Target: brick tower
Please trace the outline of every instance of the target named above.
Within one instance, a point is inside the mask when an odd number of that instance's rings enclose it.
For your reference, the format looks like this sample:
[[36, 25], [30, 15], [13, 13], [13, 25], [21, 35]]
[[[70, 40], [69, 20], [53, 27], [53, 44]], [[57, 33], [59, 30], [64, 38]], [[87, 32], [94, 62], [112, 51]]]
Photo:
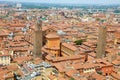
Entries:
[[41, 50], [42, 46], [42, 21], [39, 19], [37, 19], [34, 32], [34, 44], [33, 53], [35, 57], [39, 57], [42, 58], [42, 54]]
[[105, 53], [106, 39], [107, 33], [106, 32], [106, 28], [107, 30], [106, 25], [105, 26], [102, 20], [100, 23], [98, 35], [97, 48], [97, 58], [101, 58], [105, 57]]

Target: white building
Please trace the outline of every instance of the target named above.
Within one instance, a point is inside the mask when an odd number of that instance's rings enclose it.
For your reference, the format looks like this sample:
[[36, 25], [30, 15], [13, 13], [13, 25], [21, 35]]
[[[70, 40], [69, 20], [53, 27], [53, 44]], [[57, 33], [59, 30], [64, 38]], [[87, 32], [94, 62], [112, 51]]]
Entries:
[[22, 4], [21, 3], [17, 3], [16, 6], [17, 10], [18, 9], [22, 8]]

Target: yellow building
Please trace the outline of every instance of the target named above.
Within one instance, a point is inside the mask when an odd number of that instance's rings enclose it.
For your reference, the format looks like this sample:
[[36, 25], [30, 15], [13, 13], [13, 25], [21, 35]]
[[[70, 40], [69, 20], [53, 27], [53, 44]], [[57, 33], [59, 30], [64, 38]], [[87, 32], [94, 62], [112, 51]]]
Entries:
[[60, 37], [58, 35], [54, 34], [48, 34], [46, 37], [46, 39], [47, 41], [45, 46], [44, 47], [51, 55], [56, 57], [59, 56], [60, 56]]
[[0, 65], [9, 65], [10, 63], [10, 59], [11, 61], [10, 55], [6, 54], [2, 51], [0, 51]]

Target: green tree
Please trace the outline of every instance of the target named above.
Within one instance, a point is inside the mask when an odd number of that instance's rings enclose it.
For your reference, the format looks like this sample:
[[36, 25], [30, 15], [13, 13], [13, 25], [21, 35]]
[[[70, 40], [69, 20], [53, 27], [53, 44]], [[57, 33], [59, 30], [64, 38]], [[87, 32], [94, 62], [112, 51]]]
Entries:
[[120, 13], [120, 10], [114, 10], [114, 13]]
[[100, 21], [100, 18], [96, 18], [96, 21]]
[[74, 78], [70, 78], [70, 80], [76, 80]]
[[118, 52], [119, 57], [120, 56], [120, 52]]
[[102, 75], [103, 73], [101, 71], [97, 71], [98, 74]]
[[83, 41], [82, 39], [80, 40], [78, 40], [73, 43], [76, 43], [76, 45], [82, 45]]

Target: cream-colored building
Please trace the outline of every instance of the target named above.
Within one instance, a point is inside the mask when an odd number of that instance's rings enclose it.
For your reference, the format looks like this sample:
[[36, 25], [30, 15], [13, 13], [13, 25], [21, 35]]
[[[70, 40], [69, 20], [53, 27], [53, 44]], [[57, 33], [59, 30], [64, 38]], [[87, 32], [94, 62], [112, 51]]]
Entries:
[[9, 65], [11, 60], [11, 59], [10, 55], [7, 54], [2, 51], [0, 51], [0, 65]]
[[83, 73], [88, 73], [97, 71], [94, 69], [96, 68], [87, 68], [89, 69], [85, 69], [84, 68]]

